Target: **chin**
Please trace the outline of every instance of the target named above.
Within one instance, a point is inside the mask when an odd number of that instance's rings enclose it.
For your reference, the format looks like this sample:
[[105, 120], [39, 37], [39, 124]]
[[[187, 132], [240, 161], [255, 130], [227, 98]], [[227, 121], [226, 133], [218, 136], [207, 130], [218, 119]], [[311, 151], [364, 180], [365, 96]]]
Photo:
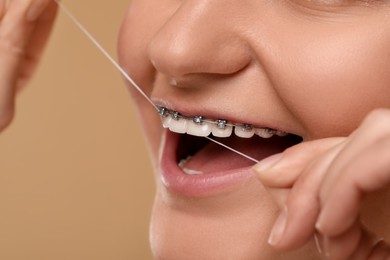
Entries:
[[[158, 188], [151, 221], [150, 238], [152, 251], [156, 259], [259, 259], [259, 255], [265, 259], [271, 259], [265, 256], [272, 256], [272, 250], [267, 243], [267, 235], [277, 212], [277, 207], [275, 207], [263, 188], [259, 188], [259, 183], [255, 180], [248, 179], [233, 190], [227, 190], [211, 197], [195, 198], [178, 194], [167, 189], [163, 185]], [[262, 214], [263, 209], [267, 209], [267, 214]]]
[[278, 212], [278, 208], [272, 201], [262, 186], [255, 180], [248, 179], [233, 191], [227, 191], [211, 198], [195, 198], [179, 196], [163, 187], [158, 187], [151, 220], [150, 233], [150, 244], [155, 259], [181, 260], [186, 259], [193, 260], [206, 259], [220, 260], [232, 259], [257, 260], [262, 259], [266, 260], [289, 259], [306, 260], [320, 259], [313, 243], [309, 243], [305, 248], [292, 252], [277, 252], [267, 243], [267, 239]]

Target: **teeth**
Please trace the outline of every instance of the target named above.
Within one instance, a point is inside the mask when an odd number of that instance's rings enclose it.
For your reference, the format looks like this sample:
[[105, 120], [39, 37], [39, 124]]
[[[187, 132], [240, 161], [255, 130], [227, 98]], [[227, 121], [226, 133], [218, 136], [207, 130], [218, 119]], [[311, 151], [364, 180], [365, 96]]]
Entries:
[[257, 135], [263, 138], [269, 138], [275, 135], [280, 136], [286, 136], [288, 133], [267, 128], [255, 128], [248, 124], [236, 125], [229, 124], [226, 120], [220, 120], [212, 121], [204, 119], [202, 116], [188, 117], [180, 115], [178, 112], [172, 111], [165, 108], [159, 108], [158, 112], [162, 119], [162, 124], [164, 128], [169, 128], [170, 131], [182, 134], [186, 133], [194, 136], [205, 137], [211, 134], [216, 137], [226, 138], [231, 136], [234, 130], [235, 135], [242, 138], [250, 138]]
[[201, 171], [190, 169], [185, 167], [186, 162], [192, 158], [193, 157], [189, 156], [186, 158], [181, 160], [178, 165], [183, 171], [185, 173], [191, 175], [199, 175], [204, 173]]
[[177, 120], [171, 117], [166, 117], [164, 118], [163, 119], [163, 127], [165, 128], [169, 128], [170, 131], [177, 133], [183, 134], [187, 132], [188, 124], [187, 120]]
[[286, 136], [289, 134], [287, 132], [281, 131], [276, 131], [276, 135], [282, 137]]
[[269, 138], [273, 136], [276, 132], [275, 130], [264, 128], [258, 128], [256, 129], [255, 130], [255, 134], [263, 138]]
[[255, 132], [254, 128], [249, 125], [244, 125], [240, 126], [235, 126], [235, 131], [234, 129], [235, 134], [239, 137], [246, 138], [252, 138], [255, 133]]
[[225, 120], [217, 120], [216, 124], [212, 125], [212, 127], [211, 131], [213, 135], [214, 136], [223, 138], [230, 137], [233, 131], [233, 126], [227, 125], [227, 121]]
[[187, 134], [198, 136], [202, 137], [209, 136], [211, 132], [211, 126], [209, 123], [203, 122], [203, 121], [202, 117], [198, 116], [196, 117], [194, 117], [193, 120], [181, 120], [183, 121], [187, 121], [188, 125], [187, 126]]

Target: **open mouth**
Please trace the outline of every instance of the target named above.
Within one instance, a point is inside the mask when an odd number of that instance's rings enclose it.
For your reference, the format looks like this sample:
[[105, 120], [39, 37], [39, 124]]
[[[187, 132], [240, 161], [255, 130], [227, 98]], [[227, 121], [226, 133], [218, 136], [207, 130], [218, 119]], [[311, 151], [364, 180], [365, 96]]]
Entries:
[[283, 151], [287, 148], [292, 146], [302, 141], [301, 137], [278, 130], [262, 127], [256, 127], [249, 124], [237, 123], [230, 123], [226, 120], [215, 120], [205, 119], [200, 116], [184, 116], [174, 111], [169, 110], [161, 107], [159, 112], [162, 118], [163, 127], [179, 135], [175, 155], [175, 162], [184, 174], [193, 176], [205, 175], [214, 173], [229, 172], [247, 167], [252, 166], [253, 162], [203, 137], [208, 136], [219, 141], [227, 146], [259, 161], [264, 158]]
[[[219, 145], [204, 138], [192, 136], [185, 134], [180, 136], [176, 157], [176, 161], [183, 172], [190, 175], [214, 173], [217, 172], [224, 172], [242, 168], [252, 166], [253, 162]], [[272, 155], [283, 151], [287, 148], [299, 143], [302, 139], [294, 135], [289, 135], [282, 137], [275, 136], [266, 139], [258, 136], [254, 136], [250, 138], [243, 138], [236, 136], [225, 138], [218, 140], [228, 146], [247, 155], [260, 161], [262, 159]]]

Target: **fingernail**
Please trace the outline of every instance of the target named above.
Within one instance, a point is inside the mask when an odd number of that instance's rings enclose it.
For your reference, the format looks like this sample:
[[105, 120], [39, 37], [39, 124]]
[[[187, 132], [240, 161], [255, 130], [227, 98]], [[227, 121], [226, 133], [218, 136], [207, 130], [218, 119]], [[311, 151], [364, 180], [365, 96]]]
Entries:
[[323, 254], [323, 244], [322, 246], [323, 242], [321, 237], [316, 231], [314, 234], [314, 239], [317, 250], [319, 254]]
[[327, 237], [322, 236], [319, 232], [316, 231], [314, 234], [314, 238], [316, 246], [318, 253], [327, 259], [328, 258], [330, 258], [329, 248], [330, 246], [330, 239]]
[[32, 1], [34, 2], [29, 6], [28, 12], [27, 10], [26, 17], [27, 21], [32, 22], [34, 22], [42, 13], [46, 6], [42, 1], [40, 3], [36, 3], [36, 1]]
[[322, 245], [323, 253], [324, 254], [326, 258], [330, 258], [330, 239], [327, 237], [325, 237], [324, 236]]
[[283, 153], [279, 153], [268, 157], [262, 160], [257, 164], [253, 167], [254, 171], [258, 172], [262, 172], [270, 169], [276, 165], [281, 159], [283, 155]]
[[273, 227], [270, 235], [268, 241], [269, 244], [273, 246], [277, 245], [281, 240], [283, 236], [286, 227], [287, 217], [287, 209], [285, 206], [283, 210], [280, 214]]
[[[322, 239], [320, 240], [320, 244], [322, 251], [323, 255], [327, 258], [330, 258], [330, 250], [331, 244], [330, 246], [330, 241], [329, 237], [322, 236]], [[323, 224], [324, 215], [321, 213], [315, 225], [315, 227], [318, 233], [322, 233], [321, 232], [323, 229]]]

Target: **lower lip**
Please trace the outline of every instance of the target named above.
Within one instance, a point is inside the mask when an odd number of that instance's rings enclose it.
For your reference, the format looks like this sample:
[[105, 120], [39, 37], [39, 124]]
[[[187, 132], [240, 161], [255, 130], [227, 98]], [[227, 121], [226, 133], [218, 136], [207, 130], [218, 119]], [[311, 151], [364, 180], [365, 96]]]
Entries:
[[180, 137], [179, 135], [166, 130], [164, 139], [160, 166], [161, 173], [160, 176], [162, 182], [169, 191], [185, 196], [192, 197], [206, 197], [219, 194], [233, 189], [253, 176], [252, 170], [248, 167], [221, 172], [210, 173], [199, 175], [190, 175], [186, 174], [180, 169], [176, 160], [176, 151]]

